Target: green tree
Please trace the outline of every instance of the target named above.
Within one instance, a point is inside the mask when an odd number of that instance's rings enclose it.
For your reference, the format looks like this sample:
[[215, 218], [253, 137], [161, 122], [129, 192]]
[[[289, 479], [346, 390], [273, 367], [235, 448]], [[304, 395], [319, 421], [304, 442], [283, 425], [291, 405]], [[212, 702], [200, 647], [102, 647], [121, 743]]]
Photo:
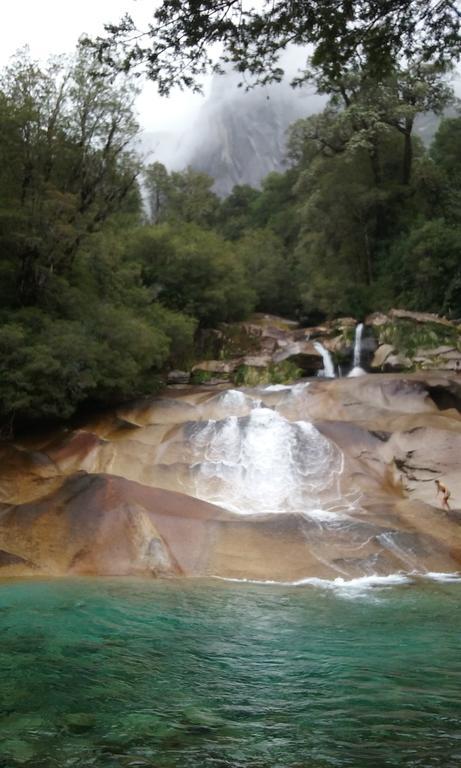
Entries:
[[396, 133], [402, 144], [400, 181], [405, 186], [410, 185], [414, 156], [414, 127], [417, 116], [422, 113], [433, 112], [438, 115], [454, 100], [453, 92], [445, 79], [445, 71], [432, 65], [414, 62], [409, 70], [396, 67], [387, 77], [379, 81], [371, 78], [359, 62], [353, 63], [337, 80], [331, 80], [323, 76], [314, 78], [320, 91], [331, 94], [330, 101], [323, 113], [299, 121], [292, 127], [289, 148], [291, 157], [298, 161], [303, 160], [303, 154], [307, 151], [307, 159], [317, 152], [330, 156], [365, 148], [368, 152], [372, 171], [378, 186], [382, 179], [380, 148], [383, 133]]
[[201, 228], [197, 224], [165, 225], [141, 229], [131, 245], [131, 257], [143, 264], [143, 282], [150, 290], [154, 299], [175, 310], [197, 318], [202, 326], [212, 326], [219, 322], [242, 319], [252, 310], [255, 298], [247, 283], [245, 273], [232, 244], [223, 240], [218, 234]]
[[295, 247], [296, 273], [304, 311], [308, 314], [319, 310], [327, 314], [349, 313], [362, 314], [373, 307], [373, 302], [379, 300], [380, 277], [385, 268], [385, 256], [391, 240], [398, 234], [403, 214], [400, 180], [401, 157], [403, 148], [396, 135], [383, 132], [379, 144], [381, 178], [377, 185], [367, 146], [356, 146], [353, 151], [328, 154], [304, 151], [296, 187], [300, 232]]
[[401, 304], [412, 309], [421, 309], [432, 312], [446, 314], [459, 317], [461, 313], [461, 219], [455, 226], [443, 219], [434, 219], [430, 221], [416, 221], [410, 231], [397, 240], [393, 246], [389, 267], [393, 268], [396, 287], [398, 286], [398, 299]]
[[[280, 80], [284, 73], [279, 64], [281, 54], [291, 42], [313, 52], [312, 63], [330, 80], [342, 75], [349, 62], [357, 56], [366, 63], [370, 73], [378, 79], [392, 71], [398, 59], [436, 61], [443, 66], [459, 57], [461, 45], [459, 31], [461, 13], [455, 0], [379, 0], [345, 0], [333, 3], [329, 0], [267, 0], [257, 5], [234, 0], [202, 0], [192, 3], [179, 3], [175, 0], [164, 0], [153, 12], [152, 22], [147, 29], [138, 29], [134, 19], [127, 14], [119, 24], [106, 25], [106, 37], [98, 38], [93, 44], [100, 58], [111, 66], [125, 71], [143, 65], [148, 76], [157, 83], [161, 93], [168, 93], [174, 85], [198, 88], [201, 75], [210, 68], [219, 69], [222, 63], [231, 62], [238, 70], [251, 72], [261, 81]], [[221, 61], [214, 59], [211, 52], [217, 48], [222, 50]]]
[[429, 152], [417, 165], [413, 206], [401, 230], [393, 240], [390, 251], [389, 271], [392, 275], [398, 301], [409, 307], [444, 313], [458, 317], [461, 313], [461, 158], [459, 147], [461, 132], [461, 118], [452, 118], [442, 120]]
[[149, 219], [151, 223], [159, 223], [168, 209], [168, 205], [171, 192], [171, 181], [170, 176], [165, 166], [161, 162], [156, 162], [146, 167], [144, 171], [144, 181], [147, 194], [147, 202], [149, 213]]
[[287, 249], [282, 239], [269, 229], [253, 229], [246, 232], [238, 242], [238, 252], [244, 264], [249, 284], [257, 298], [256, 310], [260, 311], [292, 316], [296, 313], [299, 303], [295, 278]]
[[252, 214], [253, 226], [257, 228], [270, 228], [289, 248], [296, 240], [299, 229], [299, 217], [296, 209], [297, 203], [294, 191], [299, 173], [299, 168], [292, 168], [283, 173], [271, 172], [262, 180], [261, 192], [252, 207]]
[[142, 265], [127, 256], [127, 246], [141, 222], [141, 203], [136, 177], [140, 164], [130, 148], [137, 129], [131, 106], [133, 95], [128, 82], [108, 80], [96, 74], [87, 53], [81, 51], [76, 61], [58, 60], [43, 70], [22, 53], [0, 77], [0, 328], [0, 428], [26, 420], [69, 417], [82, 402], [106, 403], [154, 391], [162, 384], [162, 372], [170, 365], [191, 357], [196, 320], [157, 303], [149, 285], [143, 284]]
[[248, 185], [236, 185], [228, 196], [222, 200], [219, 210], [217, 223], [220, 231], [226, 239], [235, 240], [239, 238], [244, 232], [247, 229], [254, 225], [253, 216], [254, 207], [260, 195], [260, 192]]
[[139, 165], [129, 146], [138, 129], [132, 111], [133, 93], [126, 84], [116, 84], [103, 77], [94, 77], [92, 59], [82, 50], [76, 61], [56, 60], [44, 71], [22, 52], [5, 71], [0, 81], [0, 116], [2, 132], [1, 151], [4, 162], [0, 171], [0, 243], [14, 275], [17, 299], [20, 304], [34, 304], [53, 276], [65, 274], [71, 267], [80, 246], [86, 237], [99, 228], [133, 196]]
[[441, 122], [430, 149], [430, 154], [433, 160], [436, 164], [446, 175], [449, 181], [461, 187], [461, 116], [451, 118], [444, 118]]
[[214, 180], [205, 173], [189, 168], [183, 171], [169, 173], [163, 165], [157, 162], [147, 167], [144, 176], [150, 212], [150, 219], [153, 224], [168, 221], [195, 223], [203, 227], [210, 227], [215, 223], [219, 207], [219, 199], [212, 189]]

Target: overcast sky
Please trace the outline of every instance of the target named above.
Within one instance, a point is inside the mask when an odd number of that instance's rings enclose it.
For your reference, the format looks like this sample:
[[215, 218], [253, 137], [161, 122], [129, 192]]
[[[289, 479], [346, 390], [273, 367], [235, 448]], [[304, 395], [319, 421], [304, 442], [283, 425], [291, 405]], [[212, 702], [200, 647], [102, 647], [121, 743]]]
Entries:
[[[32, 55], [39, 59], [45, 59], [50, 55], [73, 52], [81, 34], [96, 35], [103, 32], [103, 23], [116, 23], [126, 11], [133, 16], [140, 26], [151, 17], [152, 10], [161, 0], [50, 0], [6, 0], [0, 28], [0, 66], [4, 65], [14, 52], [25, 45], [30, 47]], [[150, 131], [177, 131], [190, 125], [203, 101], [203, 97], [177, 90], [168, 98], [160, 98], [153, 83], [144, 83], [143, 91], [137, 102], [140, 122], [144, 129]], [[461, 89], [459, 78], [455, 87], [459, 94]], [[252, 4], [258, 4], [258, 0], [252, 0]]]
[[[154, 4], [153, 0], [73, 0], [69, 3], [64, 0], [8, 0], [2, 14], [2, 24], [0, 28], [0, 64], [3, 66], [14, 52], [25, 45], [29, 46], [33, 57], [44, 60], [50, 55], [72, 52], [77, 44], [78, 39], [83, 33], [94, 35], [103, 32], [104, 23], [117, 22], [124, 13], [128, 12], [141, 22], [149, 18]], [[147, 82], [138, 101], [138, 108], [141, 125], [148, 130], [167, 130], [173, 127], [177, 128], [189, 121], [196, 112], [203, 99], [187, 92], [177, 92], [167, 99], [159, 97], [153, 84]]]

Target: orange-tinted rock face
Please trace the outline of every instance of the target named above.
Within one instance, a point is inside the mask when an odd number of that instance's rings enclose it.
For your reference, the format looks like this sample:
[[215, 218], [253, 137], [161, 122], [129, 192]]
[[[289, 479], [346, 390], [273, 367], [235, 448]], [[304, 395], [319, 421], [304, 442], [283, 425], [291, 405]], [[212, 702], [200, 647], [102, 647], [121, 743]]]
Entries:
[[[225, 513], [209, 504], [180, 494], [143, 486], [118, 477], [97, 474], [93, 475], [81, 472], [66, 478], [59, 489], [41, 499], [20, 505], [4, 506], [0, 514], [0, 539], [5, 546], [3, 561], [0, 556], [0, 567], [11, 570], [61, 575], [69, 573], [80, 574], [122, 575], [142, 573], [157, 575], [177, 575], [200, 572], [207, 545], [207, 522], [220, 519]], [[174, 546], [170, 546], [166, 537], [171, 538]]]
[[[0, 446], [0, 575], [65, 575], [74, 574], [180, 576], [216, 576], [291, 581], [313, 576], [332, 578], [405, 570], [454, 571], [461, 566], [461, 476], [459, 469], [461, 450], [461, 388], [456, 378], [441, 373], [423, 376], [371, 376], [257, 390], [175, 390], [162, 397], [135, 403], [83, 425], [77, 430]], [[451, 491], [448, 510], [443, 508], [433, 480], [441, 479]]]

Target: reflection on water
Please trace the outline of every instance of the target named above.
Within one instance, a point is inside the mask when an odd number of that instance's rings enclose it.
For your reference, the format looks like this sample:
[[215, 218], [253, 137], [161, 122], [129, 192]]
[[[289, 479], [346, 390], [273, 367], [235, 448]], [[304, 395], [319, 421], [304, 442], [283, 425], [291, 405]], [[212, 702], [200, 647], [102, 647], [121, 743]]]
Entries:
[[357, 592], [356, 599], [345, 599], [340, 592], [305, 586], [296, 588], [229, 583], [121, 581], [98, 581], [13, 583], [0, 586], [0, 767], [21, 765], [30, 768], [80, 768], [177, 767], [204, 768], [305, 768], [406, 766], [455, 768], [461, 764], [461, 638], [460, 585], [447, 583], [391, 586], [376, 584]]

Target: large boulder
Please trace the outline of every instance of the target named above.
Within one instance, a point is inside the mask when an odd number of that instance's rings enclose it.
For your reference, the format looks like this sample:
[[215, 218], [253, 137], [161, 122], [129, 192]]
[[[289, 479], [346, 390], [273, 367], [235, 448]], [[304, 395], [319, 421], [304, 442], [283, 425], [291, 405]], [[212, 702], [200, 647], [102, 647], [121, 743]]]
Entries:
[[409, 370], [413, 367], [413, 361], [408, 357], [402, 354], [390, 354], [386, 359], [382, 367], [387, 372], [393, 372]]
[[54, 575], [77, 574], [120, 575], [145, 574], [160, 576], [191, 574], [203, 571], [202, 559], [207, 553], [207, 521], [226, 518], [226, 513], [218, 508], [185, 495], [140, 485], [119, 477], [97, 474], [77, 473], [64, 480], [60, 488], [38, 500], [21, 505], [3, 506], [0, 518], [0, 547], [4, 553], [0, 560], [0, 573], [25, 572]]
[[375, 353], [371, 363], [371, 369], [381, 369], [388, 358], [395, 352], [395, 348], [390, 344], [383, 344], [378, 347]]
[[173, 370], [168, 373], [167, 380], [168, 384], [173, 385], [181, 385], [188, 384], [190, 380], [190, 373], [187, 371], [177, 370]]
[[391, 320], [399, 319], [410, 320], [419, 323], [434, 323], [450, 327], [454, 326], [451, 322], [445, 318], [432, 313], [418, 312], [401, 309], [391, 309], [389, 313]]
[[434, 369], [461, 372], [461, 353], [456, 348], [446, 345], [442, 345], [432, 349], [423, 348], [418, 350], [414, 358], [414, 362], [418, 364], [423, 369]]
[[390, 322], [389, 316], [380, 312], [376, 312], [369, 315], [365, 318], [365, 325], [370, 326], [377, 327], [384, 326]]
[[310, 376], [315, 375], [323, 366], [323, 361], [322, 356], [312, 341], [298, 341], [289, 343], [273, 355], [273, 363], [278, 364], [287, 361], [294, 363], [306, 376]]
[[431, 358], [442, 356], [446, 358], [457, 358], [461, 356], [454, 346], [446, 345], [441, 345], [435, 348], [421, 348], [417, 350], [417, 355], [420, 356]]
[[271, 364], [272, 360], [272, 355], [249, 355], [242, 358], [241, 364], [248, 367], [265, 369]]
[[[385, 461], [381, 460], [381, 476], [376, 470], [376, 445], [383, 446], [382, 439], [366, 433], [340, 430], [330, 421], [322, 427], [325, 432], [352, 456], [347, 460], [373, 515], [358, 512], [356, 519], [350, 518], [347, 526], [323, 525], [308, 516], [289, 514], [242, 517], [184, 495], [146, 487], [116, 477], [82, 474], [71, 476], [59, 491], [37, 502], [3, 509], [0, 519], [0, 575], [59, 576], [82, 575], [171, 577], [176, 576], [214, 576], [289, 581], [312, 577], [333, 578], [339, 574], [353, 576], [376, 571], [383, 573], [394, 572], [402, 567], [401, 552], [417, 550], [420, 566], [433, 570], [456, 569], [461, 559], [461, 540], [456, 527], [443, 516], [438, 518], [432, 507], [413, 503], [411, 528], [406, 521], [408, 512], [397, 492], [396, 481], [388, 476]], [[351, 495], [350, 479], [344, 485], [344, 493]], [[386, 536], [392, 538], [392, 546], [382, 546]], [[438, 520], [435, 536], [430, 523]], [[459, 542], [459, 558], [454, 547], [455, 540]]]
[[205, 360], [198, 363], [193, 366], [192, 371], [193, 373], [200, 372], [224, 375], [229, 375], [235, 371], [240, 363], [240, 359], [236, 359], [232, 360]]

